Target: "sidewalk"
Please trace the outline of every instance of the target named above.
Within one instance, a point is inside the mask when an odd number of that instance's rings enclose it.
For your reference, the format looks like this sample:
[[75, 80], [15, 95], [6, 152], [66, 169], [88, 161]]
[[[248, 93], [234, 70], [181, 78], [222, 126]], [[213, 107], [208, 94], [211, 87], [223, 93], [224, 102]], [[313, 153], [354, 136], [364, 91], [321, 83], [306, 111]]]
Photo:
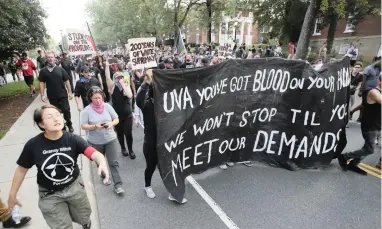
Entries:
[[[13, 125], [4, 138], [0, 142], [0, 198], [6, 203], [8, 199], [8, 195], [10, 190], [15, 169], [17, 167], [16, 162], [22, 150], [25, 143], [40, 132], [37, 127], [34, 126], [32, 114], [35, 109], [43, 105], [38, 95], [36, 98]], [[34, 167], [29, 170], [21, 187], [18, 195], [23, 206], [21, 210], [21, 214], [27, 216], [31, 216], [32, 220], [26, 228], [31, 229], [49, 229], [38, 207], [38, 192], [36, 180], [37, 169]], [[99, 229], [98, 211], [95, 196], [95, 194], [90, 167], [90, 161], [85, 158], [80, 157], [78, 163], [82, 171], [81, 170], [92, 209], [92, 229]], [[75, 134], [79, 134], [79, 113], [76, 108], [74, 100], [70, 101], [73, 126], [75, 130]], [[80, 225], [75, 224], [74, 229], [83, 229]]]

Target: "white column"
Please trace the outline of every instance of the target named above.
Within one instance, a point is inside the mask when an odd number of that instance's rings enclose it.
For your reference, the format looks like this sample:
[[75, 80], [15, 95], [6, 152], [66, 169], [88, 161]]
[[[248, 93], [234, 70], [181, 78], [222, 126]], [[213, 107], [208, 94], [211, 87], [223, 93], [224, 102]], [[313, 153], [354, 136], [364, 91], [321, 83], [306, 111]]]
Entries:
[[243, 42], [244, 28], [244, 21], [245, 20], [241, 21], [241, 25], [240, 40], [240, 44], [245, 43]]
[[224, 43], [228, 42], [229, 36], [228, 32], [229, 26], [228, 28], [228, 23], [227, 21], [225, 27], [226, 25], [226, 32], [225, 36]]

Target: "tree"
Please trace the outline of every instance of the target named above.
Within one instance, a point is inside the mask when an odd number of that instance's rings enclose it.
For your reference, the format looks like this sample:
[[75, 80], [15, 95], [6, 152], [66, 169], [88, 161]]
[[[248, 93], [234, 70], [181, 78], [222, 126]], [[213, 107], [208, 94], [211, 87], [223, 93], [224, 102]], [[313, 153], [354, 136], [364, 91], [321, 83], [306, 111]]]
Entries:
[[307, 10], [305, 14], [304, 22], [302, 28], [299, 38], [296, 51], [294, 58], [297, 59], [305, 59], [307, 55], [308, 49], [313, 32], [314, 26], [314, 25], [321, 3], [322, 0], [310, 0], [310, 2]]
[[321, 12], [319, 16], [324, 20], [321, 27], [325, 27], [329, 24], [327, 39], [327, 54], [331, 53], [335, 36], [337, 26], [339, 19], [346, 18], [351, 24], [355, 25], [359, 23], [364, 20], [366, 16], [380, 13], [381, 4], [380, 0], [327, 0], [323, 0], [321, 6]]
[[14, 0], [10, 1], [6, 0], [0, 0], [0, 52], [5, 55], [18, 50], [19, 52], [32, 49], [38, 46], [47, 46], [46, 42], [48, 39], [47, 31], [44, 24], [44, 18], [46, 18], [46, 14], [38, 0]]

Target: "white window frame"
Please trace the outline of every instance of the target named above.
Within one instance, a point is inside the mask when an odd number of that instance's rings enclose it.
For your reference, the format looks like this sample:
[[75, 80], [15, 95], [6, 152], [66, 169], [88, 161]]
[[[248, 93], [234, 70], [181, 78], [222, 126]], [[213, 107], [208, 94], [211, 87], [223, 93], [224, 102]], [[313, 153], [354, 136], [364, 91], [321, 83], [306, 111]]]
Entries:
[[351, 22], [350, 24], [349, 19], [353, 18], [353, 16], [349, 15], [347, 19], [347, 22], [345, 27], [345, 31], [342, 33], [352, 33], [355, 31], [355, 27]]
[[313, 36], [320, 36], [321, 34], [321, 30], [318, 29], [318, 26], [321, 22], [321, 18], [317, 18], [315, 22], [314, 30], [313, 32]]
[[268, 27], [266, 26], [262, 26], [260, 30], [260, 33], [268, 33], [269, 31]]

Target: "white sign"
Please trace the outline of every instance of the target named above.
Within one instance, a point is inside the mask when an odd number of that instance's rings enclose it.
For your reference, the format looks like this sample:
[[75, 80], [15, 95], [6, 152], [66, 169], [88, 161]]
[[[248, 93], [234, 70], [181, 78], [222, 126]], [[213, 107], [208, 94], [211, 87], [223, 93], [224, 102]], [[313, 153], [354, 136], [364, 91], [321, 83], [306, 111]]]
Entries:
[[130, 60], [133, 64], [133, 70], [138, 69], [149, 68], [158, 66], [155, 57], [155, 44], [156, 40], [155, 36], [150, 38], [137, 38], [129, 39], [126, 48], [129, 52]]
[[96, 54], [96, 49], [95, 44], [91, 36], [89, 31], [85, 29], [81, 29], [72, 28], [68, 29], [67, 28], [68, 49], [70, 55], [79, 55], [92, 54]]

